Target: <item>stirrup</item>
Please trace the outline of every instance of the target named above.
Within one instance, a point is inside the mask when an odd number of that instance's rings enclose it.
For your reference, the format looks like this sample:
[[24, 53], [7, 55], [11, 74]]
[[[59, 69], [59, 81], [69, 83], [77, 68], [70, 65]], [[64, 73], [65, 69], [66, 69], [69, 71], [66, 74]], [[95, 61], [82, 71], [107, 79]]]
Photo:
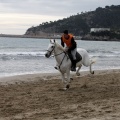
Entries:
[[76, 69], [77, 68], [73, 67], [72, 66], [71, 71], [76, 71]]

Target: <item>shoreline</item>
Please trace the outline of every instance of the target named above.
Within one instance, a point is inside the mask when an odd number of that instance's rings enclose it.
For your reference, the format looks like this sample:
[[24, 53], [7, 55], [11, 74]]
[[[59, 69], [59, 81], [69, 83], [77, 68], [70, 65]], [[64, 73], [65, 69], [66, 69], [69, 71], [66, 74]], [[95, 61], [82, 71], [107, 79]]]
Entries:
[[91, 75], [88, 71], [84, 72], [81, 72], [81, 76], [76, 76], [72, 73], [73, 79], [70, 84], [70, 88], [66, 91], [60, 89], [64, 86], [63, 85], [60, 78], [60, 74], [44, 74], [24, 75], [20, 76], [8, 77], [7, 80], [12, 80], [12, 82], [7, 82], [7, 84], [0, 84], [0, 119], [3, 120], [31, 120], [29, 119], [36, 120], [91, 120], [104, 120], [108, 119], [111, 120], [116, 119], [114, 120], [119, 120], [120, 116], [120, 69], [116, 70], [105, 70], [95, 71], [95, 75]]
[[[53, 73], [46, 73], [48, 72], [44, 73], [46, 72], [42, 73], [32, 73], [28, 74], [30, 73], [26, 74], [15, 75], [5, 76], [1, 76], [0, 79], [0, 84], [7, 84], [12, 83], [13, 84], [17, 82], [29, 82], [34, 81], [31, 79], [35, 79], [33, 78], [38, 77], [43, 78], [43, 80], [49, 80], [46, 78], [52, 77], [53, 77], [53, 78], [57, 76], [59, 80], [60, 78], [61, 80], [61, 76], [59, 71], [57, 71]], [[107, 70], [109, 69], [106, 69], [102, 70], [93, 70], [95, 71], [95, 75], [102, 74], [104, 74], [105, 71], [105, 74], [109, 74], [109, 73], [113, 72], [117, 73], [115, 72], [120, 72], [120, 69], [111, 69]], [[83, 71], [80, 71], [80, 74], [85, 75], [91, 75], [89, 71], [87, 70]], [[75, 72], [71, 72], [71, 77], [73, 77], [77, 76]], [[26, 80], [27, 79], [29, 80]]]
[[11, 35], [7, 34], [9, 35], [5, 34], [0, 34], [0, 37], [4, 37], [17, 38], [29, 38], [42, 39], [60, 39], [60, 37], [46, 36], [39, 36], [35, 35], [37, 36], [33, 35]]
[[[35, 35], [37, 36], [33, 35], [11, 35], [7, 34], [9, 35], [5, 34], [0, 34], [0, 37], [4, 37], [17, 38], [29, 38], [42, 39], [60, 39], [60, 37], [48, 36], [43, 36]], [[112, 39], [95, 39], [87, 38], [77, 37], [76, 35], [75, 40], [89, 41], [103, 41], [116, 42], [120, 42], [120, 39], [114, 39], [116, 38]]]

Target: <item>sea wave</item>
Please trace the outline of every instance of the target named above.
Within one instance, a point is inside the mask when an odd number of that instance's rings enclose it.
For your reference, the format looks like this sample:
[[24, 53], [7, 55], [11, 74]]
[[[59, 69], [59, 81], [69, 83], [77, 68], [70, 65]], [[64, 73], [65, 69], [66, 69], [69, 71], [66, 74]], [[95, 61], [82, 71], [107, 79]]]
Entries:
[[4, 52], [0, 53], [0, 56], [44, 56], [45, 52], [46, 51], [41, 51], [39, 52]]
[[88, 53], [102, 53], [115, 54], [120, 54], [120, 51], [108, 51], [95, 49], [93, 50], [87, 50]]
[[91, 54], [90, 57], [94, 57], [103, 58], [120, 58], [120, 55], [110, 54], [100, 54], [102, 55], [97, 54], [99, 55]]
[[6, 52], [0, 53], [0, 60], [6, 61], [7, 60], [17, 60], [20, 59], [18, 60], [22, 59], [20, 60], [29, 59], [36, 59], [42, 57], [46, 56], [45, 55], [45, 51], [41, 51], [39, 52]]
[[[39, 57], [45, 57], [45, 52], [47, 51], [44, 50], [42, 51], [28, 52], [1, 52], [0, 55], [0, 59], [4, 60], [17, 59], [35, 59]], [[105, 58], [113, 58], [111, 57], [116, 58], [120, 58], [120, 51], [113, 51], [109, 52], [99, 53], [95, 52], [89, 53], [90, 57], [94, 57]]]

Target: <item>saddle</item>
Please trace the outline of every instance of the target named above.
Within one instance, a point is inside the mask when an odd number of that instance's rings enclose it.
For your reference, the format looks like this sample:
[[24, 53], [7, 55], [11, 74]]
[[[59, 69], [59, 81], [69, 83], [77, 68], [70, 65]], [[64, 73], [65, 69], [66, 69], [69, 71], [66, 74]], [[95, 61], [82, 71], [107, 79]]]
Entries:
[[76, 53], [76, 63], [82, 60], [82, 56], [77, 52]]

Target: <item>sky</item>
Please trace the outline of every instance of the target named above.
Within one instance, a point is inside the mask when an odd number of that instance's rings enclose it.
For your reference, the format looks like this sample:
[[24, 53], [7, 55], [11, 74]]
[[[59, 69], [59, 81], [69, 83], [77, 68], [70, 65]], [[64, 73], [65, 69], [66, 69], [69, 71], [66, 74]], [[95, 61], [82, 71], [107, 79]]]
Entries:
[[0, 0], [0, 34], [10, 34], [21, 35], [25, 34], [26, 30], [31, 27], [33, 26], [37, 26], [40, 24], [44, 22], [56, 21], [61, 19], [66, 18], [72, 15], [76, 15], [78, 13], [90, 11], [94, 11], [96, 8], [100, 7], [104, 8], [106, 6], [116, 5], [120, 5], [120, 0]]

